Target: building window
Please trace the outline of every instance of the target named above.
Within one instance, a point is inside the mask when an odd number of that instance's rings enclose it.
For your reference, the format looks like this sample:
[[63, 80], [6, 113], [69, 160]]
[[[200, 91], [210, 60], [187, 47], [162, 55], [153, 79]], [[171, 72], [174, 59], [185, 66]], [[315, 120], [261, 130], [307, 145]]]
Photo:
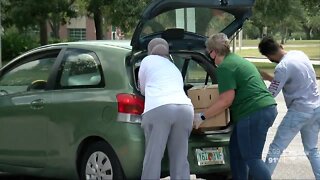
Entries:
[[69, 39], [72, 41], [86, 40], [86, 29], [84, 28], [70, 28], [69, 30], [68, 28], [69, 35]]

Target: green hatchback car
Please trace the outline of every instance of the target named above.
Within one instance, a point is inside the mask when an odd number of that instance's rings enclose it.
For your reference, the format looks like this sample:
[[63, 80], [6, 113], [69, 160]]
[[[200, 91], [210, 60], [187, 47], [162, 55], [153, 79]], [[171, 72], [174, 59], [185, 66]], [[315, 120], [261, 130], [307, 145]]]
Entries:
[[[87, 41], [62, 43], [43, 46], [32, 50], [14, 59], [0, 70], [0, 171], [18, 174], [66, 179], [139, 179], [141, 174], [144, 154], [144, 134], [141, 127], [141, 116], [144, 106], [144, 100], [138, 89], [137, 76], [141, 60], [147, 55], [146, 51], [148, 42], [155, 37], [161, 37], [167, 40], [170, 46], [170, 58], [181, 71], [184, 81], [186, 90], [195, 85], [216, 84], [215, 66], [205, 53], [205, 42], [208, 35], [218, 32], [223, 32], [231, 38], [242, 26], [244, 21], [250, 17], [254, 0], [154, 0], [145, 10], [130, 43], [129, 41]], [[191, 173], [201, 177], [209, 177], [213, 174], [228, 174], [230, 171], [228, 145], [232, 126], [230, 125], [199, 134], [193, 133], [190, 137], [188, 158], [190, 165]], [[165, 177], [169, 172], [169, 165], [167, 155], [162, 162], [162, 173]]]

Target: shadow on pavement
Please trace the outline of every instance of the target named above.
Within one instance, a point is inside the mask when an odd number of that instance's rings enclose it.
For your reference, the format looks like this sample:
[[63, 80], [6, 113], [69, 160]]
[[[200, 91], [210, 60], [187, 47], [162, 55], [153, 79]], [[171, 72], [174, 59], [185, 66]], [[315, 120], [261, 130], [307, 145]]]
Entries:
[[41, 178], [29, 176], [22, 176], [16, 175], [4, 174], [0, 174], [0, 180], [59, 180], [57, 179]]

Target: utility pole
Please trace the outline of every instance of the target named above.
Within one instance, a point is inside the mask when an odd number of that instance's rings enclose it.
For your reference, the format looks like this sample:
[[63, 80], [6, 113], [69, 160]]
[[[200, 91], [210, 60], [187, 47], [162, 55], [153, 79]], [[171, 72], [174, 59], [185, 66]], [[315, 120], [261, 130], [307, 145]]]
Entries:
[[238, 41], [238, 45], [239, 49], [237, 50], [241, 51], [242, 45], [243, 34], [243, 30], [241, 28], [240, 31], [238, 35], [239, 40]]
[[235, 32], [234, 36], [235, 35], [232, 41], [232, 52], [235, 53], [236, 51], [236, 44], [237, 36]]
[[176, 10], [176, 24], [177, 28], [181, 28], [185, 29], [185, 30], [190, 32], [194, 32], [196, 31], [195, 18], [195, 9], [193, 8], [183, 8], [185, 9], [180, 9]]

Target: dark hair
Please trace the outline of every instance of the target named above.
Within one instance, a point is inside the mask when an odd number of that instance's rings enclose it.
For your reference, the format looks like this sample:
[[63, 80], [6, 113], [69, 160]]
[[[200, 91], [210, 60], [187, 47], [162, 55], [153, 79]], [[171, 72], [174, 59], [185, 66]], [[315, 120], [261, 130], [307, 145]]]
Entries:
[[265, 37], [260, 41], [259, 46], [259, 50], [262, 55], [273, 55], [277, 53], [280, 48], [280, 45], [271, 37]]

